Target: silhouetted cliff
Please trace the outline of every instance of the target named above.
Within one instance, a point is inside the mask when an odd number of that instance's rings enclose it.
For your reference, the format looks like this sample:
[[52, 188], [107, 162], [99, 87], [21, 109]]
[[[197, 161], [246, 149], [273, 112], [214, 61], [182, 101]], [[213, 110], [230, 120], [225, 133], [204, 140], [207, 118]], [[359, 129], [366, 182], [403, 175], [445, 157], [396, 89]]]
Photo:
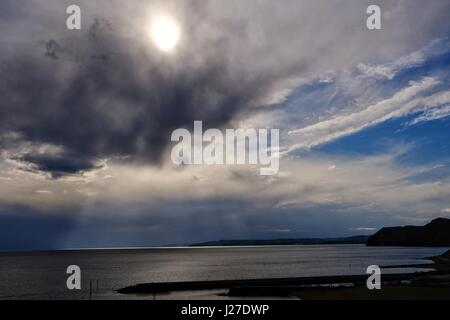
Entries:
[[450, 219], [442, 218], [438, 218], [423, 226], [415, 226], [395, 227], [383, 228], [369, 238], [367, 242], [367, 246], [450, 246]]

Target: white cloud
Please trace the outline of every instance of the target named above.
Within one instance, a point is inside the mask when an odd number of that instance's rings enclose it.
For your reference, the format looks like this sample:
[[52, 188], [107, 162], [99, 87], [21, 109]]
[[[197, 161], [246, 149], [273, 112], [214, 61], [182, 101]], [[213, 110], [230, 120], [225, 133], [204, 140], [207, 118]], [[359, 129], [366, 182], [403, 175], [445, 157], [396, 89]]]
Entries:
[[40, 194], [53, 194], [53, 192], [49, 190], [36, 190], [35, 193]]
[[384, 65], [374, 65], [366, 64], [362, 63], [358, 64], [357, 68], [362, 74], [379, 79], [387, 79], [392, 80], [400, 70], [407, 69], [421, 64], [426, 61], [426, 56], [424, 52], [420, 51], [416, 51], [406, 56], [400, 58], [391, 63]]
[[[360, 111], [326, 120], [314, 124], [306, 127], [289, 131], [290, 139], [290, 144], [289, 151], [300, 149], [307, 149], [357, 132], [370, 126], [381, 123], [387, 120], [407, 115], [414, 112], [423, 111], [439, 107], [444, 104], [450, 103], [450, 91], [440, 92], [427, 96], [426, 92], [437, 85], [439, 81], [433, 78], [427, 77], [418, 82], [411, 82], [409, 86], [401, 90], [391, 97], [371, 105]], [[433, 112], [434, 117], [445, 114], [445, 109], [439, 113], [436, 108]]]
[[354, 228], [350, 228], [350, 230], [355, 231], [375, 231], [376, 229], [377, 228], [367, 227], [358, 227]]
[[271, 231], [281, 233], [289, 233], [292, 231], [289, 229], [273, 229], [269, 231]]
[[[133, 208], [151, 207], [165, 208], [183, 203], [179, 211], [172, 213], [183, 215], [195, 210], [196, 204], [222, 199], [236, 201], [242, 205], [242, 211], [238, 210], [232, 214], [240, 215], [250, 208], [262, 214], [269, 212], [288, 212], [300, 215], [304, 212], [325, 206], [328, 210], [345, 219], [354, 214], [371, 216], [385, 214], [389, 216], [399, 215], [412, 217], [416, 214], [422, 217], [434, 217], [441, 214], [441, 209], [447, 207], [447, 200], [450, 196], [450, 180], [440, 177], [441, 181], [422, 183], [408, 178], [421, 174], [425, 169], [421, 167], [396, 164], [397, 153], [389, 152], [384, 155], [361, 157], [328, 156], [324, 159], [319, 157], [300, 158], [292, 159], [287, 157], [282, 160], [280, 174], [269, 179], [256, 175], [257, 169], [250, 166], [188, 166], [180, 169], [167, 165], [157, 168], [150, 166], [133, 166], [111, 162], [103, 174], [86, 181], [78, 181], [38, 179], [31, 175], [17, 176], [6, 184], [0, 184], [0, 203], [20, 203], [51, 212], [72, 212], [68, 208], [81, 207], [81, 213], [87, 217], [97, 212], [109, 212], [117, 216], [129, 216], [135, 214]], [[108, 179], [103, 179], [104, 175], [114, 175], [114, 184]], [[146, 215], [151, 216], [157, 213], [147, 210]], [[336, 170], [329, 170], [330, 164], [336, 166]], [[217, 214], [214, 207], [210, 215]], [[45, 192], [53, 190], [53, 194]]]
[[412, 121], [409, 123], [412, 125], [422, 122], [427, 121], [436, 120], [450, 116], [450, 105], [445, 105], [445, 106], [433, 108], [429, 110], [427, 110], [421, 115], [416, 118]]
[[379, 80], [386, 79], [391, 80], [401, 71], [421, 65], [431, 58], [436, 55], [442, 54], [443, 50], [448, 50], [448, 39], [444, 38], [437, 38], [432, 41], [426, 46], [421, 49], [399, 58], [390, 63], [382, 64], [375, 64], [359, 63], [357, 67], [358, 71], [364, 75], [375, 78]]

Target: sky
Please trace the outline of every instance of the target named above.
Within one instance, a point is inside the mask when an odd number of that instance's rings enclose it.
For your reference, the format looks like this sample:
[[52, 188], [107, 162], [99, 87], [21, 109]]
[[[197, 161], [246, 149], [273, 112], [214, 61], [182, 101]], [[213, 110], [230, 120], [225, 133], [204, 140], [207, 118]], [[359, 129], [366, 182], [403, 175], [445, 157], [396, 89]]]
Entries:
[[[204, 1], [190, 0], [153, 1], [76, 0], [82, 11], [82, 30], [66, 29], [66, 8], [75, 1], [57, 0], [2, 0], [0, 8], [0, 250], [25, 250], [94, 247], [124, 247], [181, 244], [223, 239], [253, 239], [331, 237], [371, 234], [383, 226], [421, 225], [436, 217], [450, 217], [450, 3], [446, 0], [419, 1], [301, 0]], [[178, 128], [192, 129], [194, 120], [202, 120], [204, 128], [275, 128], [280, 130], [280, 171], [274, 176], [261, 176], [256, 166], [203, 165], [177, 166], [170, 160], [171, 132]], [[161, 51], [151, 39], [152, 22], [162, 16], [171, 18], [179, 26], [180, 40], [171, 52]], [[367, 7], [376, 3], [382, 10], [382, 30], [366, 29]]]

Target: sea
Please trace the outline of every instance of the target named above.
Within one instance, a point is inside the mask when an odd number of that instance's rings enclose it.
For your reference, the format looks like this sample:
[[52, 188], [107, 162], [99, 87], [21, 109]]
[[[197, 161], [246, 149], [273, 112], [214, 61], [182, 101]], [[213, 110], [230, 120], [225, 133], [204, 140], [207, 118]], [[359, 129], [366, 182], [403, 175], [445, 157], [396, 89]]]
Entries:
[[[204, 292], [186, 292], [152, 295], [125, 295], [115, 292], [120, 288], [141, 283], [216, 280], [282, 278], [299, 277], [366, 274], [367, 266], [372, 265], [385, 266], [414, 264], [432, 262], [426, 258], [444, 253], [450, 248], [398, 247], [368, 247], [364, 245], [293, 245], [292, 246], [202, 247], [92, 249], [34, 252], [0, 253], [0, 299], [192, 299], [206, 299], [224, 298], [223, 292], [215, 290]], [[66, 283], [69, 276], [66, 272], [69, 265], [78, 265], [81, 270], [81, 290], [68, 290]], [[398, 269], [383, 269], [382, 273], [397, 273], [423, 271], [427, 269], [402, 268]]]

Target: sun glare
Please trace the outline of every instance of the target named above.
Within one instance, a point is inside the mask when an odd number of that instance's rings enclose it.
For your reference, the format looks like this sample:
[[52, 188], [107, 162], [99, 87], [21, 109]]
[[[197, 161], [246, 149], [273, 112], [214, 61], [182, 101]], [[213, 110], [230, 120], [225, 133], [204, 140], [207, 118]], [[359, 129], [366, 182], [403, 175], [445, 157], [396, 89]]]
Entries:
[[174, 20], [170, 18], [166, 17], [159, 17], [154, 20], [152, 24], [151, 31], [151, 35], [152, 39], [155, 44], [161, 51], [168, 52], [172, 51], [177, 45], [179, 41], [180, 35], [180, 31], [178, 26]]

